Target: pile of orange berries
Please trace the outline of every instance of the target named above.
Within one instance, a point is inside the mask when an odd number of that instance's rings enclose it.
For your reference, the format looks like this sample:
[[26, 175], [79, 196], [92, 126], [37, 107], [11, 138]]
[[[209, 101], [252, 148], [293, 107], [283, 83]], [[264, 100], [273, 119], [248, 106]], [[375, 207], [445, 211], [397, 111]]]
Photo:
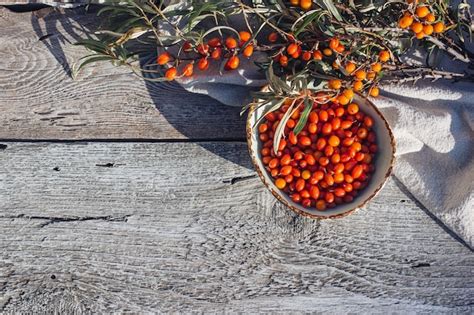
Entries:
[[[181, 48], [181, 51], [188, 54], [197, 54], [197, 58], [189, 63], [182, 65], [180, 77], [189, 77], [193, 75], [194, 67], [194, 62], [197, 61], [197, 66], [199, 70], [204, 71], [208, 69], [211, 60], [219, 61], [225, 57], [225, 70], [234, 70], [238, 68], [240, 64], [239, 54], [249, 59], [253, 55], [254, 49], [255, 41], [249, 42], [253, 36], [248, 32], [242, 30], [239, 34], [239, 41], [233, 36], [226, 37], [225, 40], [219, 37], [215, 37], [194, 46], [189, 42], [184, 42]], [[166, 65], [174, 60], [174, 65], [168, 68], [165, 74], [166, 79], [173, 80], [178, 77], [178, 72], [179, 58], [173, 58], [170, 53], [164, 52], [157, 57], [157, 64], [161, 66]]]
[[429, 6], [425, 5], [420, 5], [416, 7], [413, 13], [408, 11], [400, 18], [398, 23], [400, 28], [405, 29], [410, 29], [415, 35], [417, 39], [422, 39], [426, 36], [430, 36], [434, 33], [441, 33], [445, 30], [445, 26], [442, 20], [437, 22], [436, 16], [430, 10]]
[[260, 140], [262, 144], [261, 155], [262, 161], [277, 187], [289, 195], [293, 201], [307, 208], [314, 207], [319, 210], [323, 210], [334, 207], [338, 204], [352, 202], [359, 192], [366, 187], [375, 169], [374, 160], [377, 151], [376, 136], [372, 128], [374, 124], [373, 119], [359, 110], [359, 106], [355, 102], [345, 106], [330, 102], [323, 105], [314, 103], [306, 124], [302, 131], [297, 135], [293, 131], [301, 114], [300, 106], [292, 114], [285, 127], [285, 134], [287, 138], [281, 140], [275, 154], [273, 140], [277, 126], [293, 100], [288, 100], [279, 110], [266, 115], [264, 120], [258, 127]]

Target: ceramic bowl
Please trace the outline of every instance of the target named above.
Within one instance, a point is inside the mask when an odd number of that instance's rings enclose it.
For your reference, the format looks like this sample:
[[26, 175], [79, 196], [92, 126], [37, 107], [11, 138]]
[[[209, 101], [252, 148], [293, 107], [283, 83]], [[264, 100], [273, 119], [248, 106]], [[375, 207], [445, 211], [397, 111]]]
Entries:
[[[374, 197], [381, 189], [391, 174], [394, 162], [395, 150], [395, 143], [393, 135], [388, 123], [381, 113], [371, 101], [357, 94], [353, 100], [358, 104], [361, 111], [371, 116], [374, 121], [374, 125], [373, 130], [376, 132], [378, 149], [375, 160], [375, 171], [368, 184], [350, 203], [340, 204], [333, 208], [322, 211], [312, 208], [305, 208], [300, 204], [293, 202], [291, 198], [287, 194], [276, 187], [270, 175], [265, 168], [262, 161], [261, 150], [262, 145], [258, 137], [258, 121], [265, 111], [265, 105], [257, 109], [251, 108], [248, 116], [246, 129], [248, 146], [253, 163], [259, 176], [265, 185], [278, 200], [300, 215], [319, 219], [336, 218], [347, 216], [363, 206]], [[263, 118], [260, 123], [264, 122]]]

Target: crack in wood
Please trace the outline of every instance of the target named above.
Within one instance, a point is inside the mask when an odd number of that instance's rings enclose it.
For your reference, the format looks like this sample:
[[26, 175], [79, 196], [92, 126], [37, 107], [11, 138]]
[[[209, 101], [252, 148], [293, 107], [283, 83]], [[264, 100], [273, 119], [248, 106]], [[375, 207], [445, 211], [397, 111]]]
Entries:
[[22, 218], [30, 220], [45, 220], [47, 221], [39, 225], [40, 229], [51, 224], [65, 222], [76, 222], [91, 221], [95, 221], [118, 222], [128, 222], [128, 218], [132, 216], [132, 214], [125, 215], [117, 217], [111, 216], [95, 216], [73, 217], [61, 217], [39, 216], [28, 216], [24, 214], [20, 214], [15, 216], [0, 216], [1, 219], [22, 219]]
[[252, 174], [254, 175], [242, 176], [234, 177], [230, 179], [226, 179], [221, 182], [225, 183], [230, 183], [232, 185], [238, 182], [244, 181], [255, 178], [256, 176], [256, 174]]

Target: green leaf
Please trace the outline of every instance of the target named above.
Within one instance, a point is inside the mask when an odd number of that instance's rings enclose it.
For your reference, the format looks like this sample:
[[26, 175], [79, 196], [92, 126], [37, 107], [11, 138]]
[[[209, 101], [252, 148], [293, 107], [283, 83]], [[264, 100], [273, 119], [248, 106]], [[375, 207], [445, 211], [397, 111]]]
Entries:
[[275, 153], [277, 153], [279, 145], [284, 134], [284, 130], [287, 123], [289, 119], [293, 113], [293, 108], [295, 104], [295, 102], [293, 102], [283, 116], [278, 125], [275, 131], [273, 142], [274, 150]]
[[326, 9], [328, 9], [335, 18], [340, 22], [344, 21], [343, 20], [339, 12], [335, 6], [332, 0], [322, 0], [323, 3]]
[[79, 63], [80, 64], [75, 64], [73, 67], [73, 77], [76, 77], [80, 70], [87, 65], [95, 62], [109, 60], [109, 61], [113, 59], [111, 56], [105, 55], [90, 55], [92, 56], [87, 56], [80, 59], [84, 59], [85, 60]]
[[298, 122], [293, 131], [295, 135], [298, 135], [303, 129], [306, 124], [313, 105], [310, 99], [309, 98], [305, 98], [304, 101], [305, 107], [298, 121]]

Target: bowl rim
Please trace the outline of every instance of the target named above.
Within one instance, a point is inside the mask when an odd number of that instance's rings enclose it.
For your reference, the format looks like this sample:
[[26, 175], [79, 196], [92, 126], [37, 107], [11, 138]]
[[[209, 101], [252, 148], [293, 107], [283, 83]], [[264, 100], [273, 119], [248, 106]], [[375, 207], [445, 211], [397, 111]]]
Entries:
[[[323, 220], [326, 219], [336, 219], [345, 217], [355, 212], [364, 206], [378, 194], [385, 184], [392, 173], [395, 160], [396, 148], [396, 144], [394, 136], [389, 124], [378, 108], [366, 97], [357, 92], [355, 93], [365, 101], [368, 105], [374, 109], [376, 113], [384, 123], [390, 138], [390, 145], [392, 149], [392, 154], [390, 158], [390, 165], [384, 176], [383, 180], [380, 184], [368, 198], [356, 205], [351, 209], [339, 214], [324, 216], [307, 212], [296, 207], [290, 204], [283, 198], [275, 190], [271, 188], [257, 163], [256, 158], [258, 158], [258, 154], [252, 150], [252, 134], [253, 128], [251, 125], [251, 118], [255, 110], [255, 105], [252, 105], [249, 109], [246, 122], [246, 129], [247, 145], [252, 162], [257, 173], [263, 183], [276, 199], [288, 207], [294, 212], [299, 215], [310, 218]], [[265, 85], [261, 90], [267, 89], [269, 85]]]

